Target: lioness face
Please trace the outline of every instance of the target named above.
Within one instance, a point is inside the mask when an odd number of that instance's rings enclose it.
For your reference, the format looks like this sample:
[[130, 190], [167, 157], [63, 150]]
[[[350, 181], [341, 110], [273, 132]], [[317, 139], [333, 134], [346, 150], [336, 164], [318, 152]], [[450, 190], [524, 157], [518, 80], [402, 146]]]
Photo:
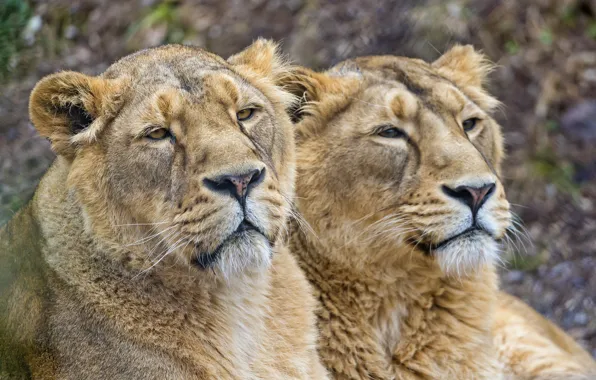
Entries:
[[465, 274], [498, 257], [499, 244], [510, 224], [509, 206], [498, 173], [503, 148], [500, 128], [489, 113], [498, 103], [481, 89], [483, 63], [480, 55], [468, 48], [456, 47], [432, 65], [418, 60], [395, 57], [363, 57], [345, 63], [325, 74], [307, 73], [304, 78], [307, 102], [299, 127], [297, 197], [301, 210], [309, 221], [318, 221], [319, 236], [336, 236], [341, 246], [362, 245], [369, 247], [364, 260], [387, 260], [376, 256], [376, 252], [387, 252], [386, 247], [401, 247], [390, 251], [406, 259], [423, 256], [435, 258], [445, 273]]
[[42, 134], [50, 128], [52, 111], [64, 126], [61, 132], [69, 135], [52, 137], [55, 127], [47, 133], [59, 154], [71, 161], [69, 185], [77, 194], [83, 206], [89, 229], [108, 240], [117, 242], [139, 252], [139, 256], [131, 259], [148, 269], [165, 260], [212, 273], [214, 268], [227, 276], [250, 266], [262, 266], [269, 262], [273, 246], [283, 229], [293, 192], [293, 130], [284, 108], [291, 97], [274, 85], [281, 68], [273, 43], [259, 41], [228, 61], [197, 49], [175, 46], [147, 50], [127, 57], [113, 65], [98, 79], [74, 73], [62, 73], [41, 82], [32, 96], [32, 119]]

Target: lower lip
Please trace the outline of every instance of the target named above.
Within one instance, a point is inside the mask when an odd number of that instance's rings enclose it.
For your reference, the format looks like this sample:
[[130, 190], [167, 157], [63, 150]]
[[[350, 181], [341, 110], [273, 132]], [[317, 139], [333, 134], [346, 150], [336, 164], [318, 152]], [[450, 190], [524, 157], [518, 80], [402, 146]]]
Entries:
[[248, 231], [255, 230], [257, 229], [253, 226], [249, 224], [241, 224], [236, 230], [233, 234], [236, 234]]
[[474, 229], [469, 229], [458, 234], [441, 242], [434, 247], [434, 249], [439, 249], [444, 246], [455, 240], [456, 240], [469, 236], [479, 234], [486, 234], [486, 232], [485, 231], [478, 228], [472, 228]]
[[247, 223], [247, 224], [239, 226], [239, 228], [226, 238], [213, 252], [209, 253], [203, 253], [196, 256], [192, 261], [196, 265], [202, 269], [206, 269], [210, 267], [219, 259], [219, 255], [222, 248], [229, 243], [230, 238], [231, 238], [254, 231], [260, 233], [255, 227]]
[[218, 260], [220, 251], [219, 247], [214, 252], [210, 253], [206, 253], [198, 255], [192, 260], [192, 263], [196, 265], [202, 269], [206, 269], [210, 267]]

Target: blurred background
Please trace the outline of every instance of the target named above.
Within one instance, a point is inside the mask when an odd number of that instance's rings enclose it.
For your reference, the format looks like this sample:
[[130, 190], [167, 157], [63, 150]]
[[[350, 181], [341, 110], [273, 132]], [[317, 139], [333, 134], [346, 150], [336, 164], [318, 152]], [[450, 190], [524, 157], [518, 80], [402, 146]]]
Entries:
[[37, 136], [29, 121], [27, 107], [30, 90], [41, 77], [59, 70], [75, 70], [90, 74], [102, 73], [115, 59], [139, 49], [166, 43], [181, 43], [197, 45], [226, 57], [248, 45], [258, 36], [277, 39], [294, 62], [320, 69], [355, 55], [382, 54], [406, 55], [432, 61], [454, 43], [471, 43], [499, 66], [491, 77], [490, 89], [506, 106], [496, 116], [504, 129], [508, 155], [503, 174], [508, 196], [526, 231], [509, 245], [501, 277], [503, 289], [520, 297], [567, 331], [596, 356], [596, 73], [596, 0], [402, 0], [365, 1], [361, 0], [231, 0], [175, 1], [140, 0], [126, 1], [92, 0], [0, 0], [0, 226], [29, 200], [39, 179], [54, 158], [48, 142]]

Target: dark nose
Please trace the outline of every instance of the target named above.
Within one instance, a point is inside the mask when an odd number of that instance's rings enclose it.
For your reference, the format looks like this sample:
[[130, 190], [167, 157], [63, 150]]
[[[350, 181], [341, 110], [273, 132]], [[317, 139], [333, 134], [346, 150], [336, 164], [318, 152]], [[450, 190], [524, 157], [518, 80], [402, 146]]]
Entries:
[[443, 192], [449, 196], [469, 206], [474, 216], [484, 203], [493, 194], [496, 185], [492, 183], [491, 184], [487, 184], [480, 187], [463, 186], [459, 186], [454, 189], [444, 185], [442, 187]]
[[205, 178], [204, 182], [207, 187], [213, 191], [223, 193], [227, 193], [235, 197], [243, 206], [250, 190], [260, 183], [264, 179], [265, 168], [262, 169], [251, 169], [244, 173], [223, 174], [210, 178]]

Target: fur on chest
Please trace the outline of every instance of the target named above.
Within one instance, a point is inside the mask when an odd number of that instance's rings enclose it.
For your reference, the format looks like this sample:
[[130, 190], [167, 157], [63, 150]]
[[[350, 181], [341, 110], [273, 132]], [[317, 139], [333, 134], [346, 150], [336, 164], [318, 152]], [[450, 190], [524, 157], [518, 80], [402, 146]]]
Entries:
[[489, 284], [480, 282], [476, 284], [459, 282], [455, 285], [447, 281], [441, 281], [433, 292], [423, 293], [404, 301], [407, 305], [399, 321], [399, 336], [392, 352], [391, 362], [396, 374], [409, 374], [404, 378], [416, 374], [413, 378], [499, 379], [502, 372], [493, 344], [491, 332], [494, 290]]
[[83, 346], [94, 336], [103, 336], [110, 342], [111, 350], [124, 357], [129, 356], [133, 361], [144, 356], [164, 356], [163, 363], [178, 363], [172, 365], [223, 378], [251, 378], [261, 357], [265, 356], [270, 338], [266, 328], [266, 321], [269, 317], [269, 283], [266, 277], [251, 282], [251, 286], [228, 284], [220, 287], [210, 286], [187, 278], [184, 283], [165, 278], [151, 277], [132, 279], [117, 272], [87, 270], [74, 277], [55, 276], [53, 283], [57, 291], [53, 319], [54, 326], [73, 326], [68, 333], [62, 334], [58, 346], [76, 355], [77, 345]]
[[[500, 379], [501, 369], [491, 338], [492, 311], [494, 306], [494, 289], [490, 281], [476, 283], [456, 280], [452, 282], [436, 276], [420, 283], [403, 281], [381, 285], [372, 283], [362, 284], [352, 283], [340, 289], [331, 290], [323, 286], [319, 290], [324, 292], [319, 295], [323, 305], [320, 324], [324, 337], [329, 337], [329, 345], [350, 344], [338, 350], [366, 351], [368, 356], [378, 353], [377, 359], [385, 362], [384, 366], [400, 378], [409, 379], [427, 378]], [[349, 335], [363, 339], [358, 345], [342, 340], [342, 331], [360, 331]], [[344, 328], [336, 326], [341, 322]]]

